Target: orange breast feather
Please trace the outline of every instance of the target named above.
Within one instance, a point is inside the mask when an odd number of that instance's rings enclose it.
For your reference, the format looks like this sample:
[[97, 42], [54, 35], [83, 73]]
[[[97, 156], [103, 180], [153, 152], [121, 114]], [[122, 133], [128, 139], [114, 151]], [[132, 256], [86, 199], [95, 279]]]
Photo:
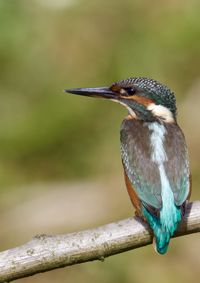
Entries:
[[125, 170], [124, 173], [125, 181], [127, 189], [127, 190], [129, 194], [131, 201], [136, 210], [136, 214], [139, 215], [141, 215], [140, 211], [141, 209], [141, 202], [136, 193], [127, 175], [126, 174]]

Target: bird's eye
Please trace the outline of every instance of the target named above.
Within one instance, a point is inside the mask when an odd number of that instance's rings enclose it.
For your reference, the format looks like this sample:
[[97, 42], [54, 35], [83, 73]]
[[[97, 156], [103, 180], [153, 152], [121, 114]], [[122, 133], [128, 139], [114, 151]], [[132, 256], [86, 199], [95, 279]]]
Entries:
[[136, 92], [136, 88], [132, 87], [129, 87], [125, 89], [128, 95], [131, 96], [135, 94]]
[[119, 92], [121, 95], [129, 97], [127, 96], [133, 96], [136, 92], [137, 91], [136, 88], [132, 87], [124, 87], [126, 88], [121, 88]]

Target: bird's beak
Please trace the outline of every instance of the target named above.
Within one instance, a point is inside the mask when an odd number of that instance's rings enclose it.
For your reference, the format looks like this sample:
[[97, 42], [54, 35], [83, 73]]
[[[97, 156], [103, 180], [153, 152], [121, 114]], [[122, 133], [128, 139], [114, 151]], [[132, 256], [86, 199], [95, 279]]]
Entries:
[[64, 90], [65, 92], [73, 94], [85, 96], [92, 97], [112, 99], [117, 99], [119, 95], [119, 93], [113, 91], [108, 87], [99, 87], [95, 88], [84, 88], [66, 89]]

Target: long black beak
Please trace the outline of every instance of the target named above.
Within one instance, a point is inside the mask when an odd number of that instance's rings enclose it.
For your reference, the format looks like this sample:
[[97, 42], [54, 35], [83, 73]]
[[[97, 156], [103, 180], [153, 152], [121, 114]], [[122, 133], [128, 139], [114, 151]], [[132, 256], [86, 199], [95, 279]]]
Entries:
[[119, 94], [109, 89], [111, 88], [108, 87], [99, 87], [95, 88], [83, 88], [67, 89], [63, 90], [68, 93], [79, 95], [93, 97], [105, 98], [110, 99], [117, 99]]

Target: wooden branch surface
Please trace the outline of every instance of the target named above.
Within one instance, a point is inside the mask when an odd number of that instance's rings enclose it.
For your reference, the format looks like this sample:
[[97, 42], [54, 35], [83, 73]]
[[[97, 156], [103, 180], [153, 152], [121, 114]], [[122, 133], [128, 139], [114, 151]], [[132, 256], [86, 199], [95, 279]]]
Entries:
[[[0, 282], [9, 282], [19, 278], [26, 277], [37, 273], [67, 266], [94, 260], [102, 260], [106, 257], [129, 250], [141, 247], [152, 243], [152, 237], [148, 225], [136, 217], [127, 219], [93, 229], [64, 235], [48, 236], [50, 235], [38, 235], [29, 242], [23, 245], [0, 253]], [[186, 216], [180, 225], [175, 237], [193, 233], [200, 232], [200, 201], [196, 201], [189, 204], [187, 209]]]

